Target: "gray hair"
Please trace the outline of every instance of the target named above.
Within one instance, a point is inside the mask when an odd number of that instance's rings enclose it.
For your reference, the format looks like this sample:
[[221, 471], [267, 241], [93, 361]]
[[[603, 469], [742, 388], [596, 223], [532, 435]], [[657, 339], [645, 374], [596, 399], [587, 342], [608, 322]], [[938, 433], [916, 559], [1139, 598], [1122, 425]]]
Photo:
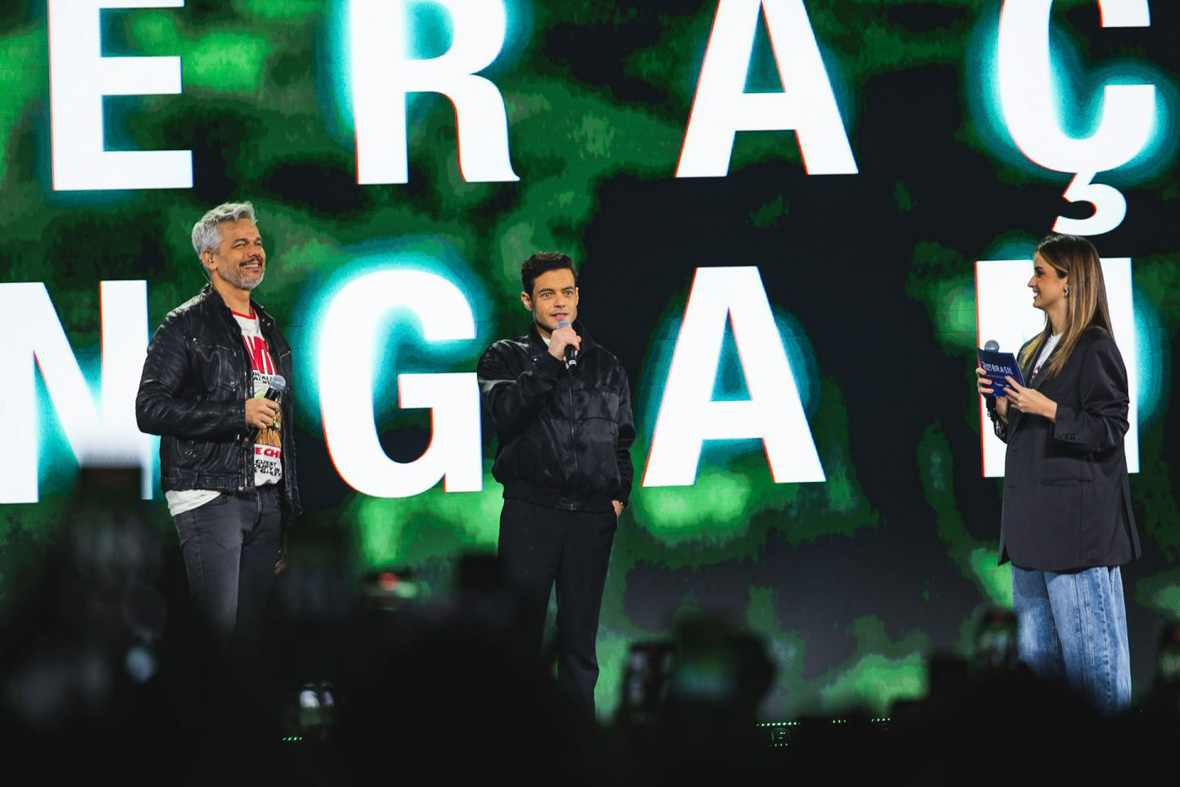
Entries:
[[219, 225], [228, 222], [233, 222], [245, 219], [255, 222], [255, 213], [253, 205], [249, 202], [234, 203], [226, 202], [208, 211], [194, 226], [192, 232], [192, 244], [199, 258], [206, 251], [215, 251], [219, 247], [221, 240]]

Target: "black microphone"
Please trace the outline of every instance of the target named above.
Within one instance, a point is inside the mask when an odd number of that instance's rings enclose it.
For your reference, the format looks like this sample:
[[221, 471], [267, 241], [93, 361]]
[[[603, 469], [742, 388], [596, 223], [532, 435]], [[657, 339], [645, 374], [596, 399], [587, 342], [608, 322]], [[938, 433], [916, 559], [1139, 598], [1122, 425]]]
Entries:
[[[989, 417], [994, 417], [997, 411], [996, 397], [994, 395], [989, 397], [985, 395], [985, 404]], [[998, 342], [994, 339], [990, 339], [985, 342], [983, 349], [986, 351], [993, 352], [1000, 350]], [[993, 392], [996, 391], [993, 384]]]
[[271, 375], [268, 385], [268, 389], [263, 398], [277, 402], [281, 402], [281, 397], [286, 391], [287, 387], [285, 378], [281, 375]]
[[[282, 395], [287, 391], [287, 386], [285, 378], [281, 375], [271, 375], [268, 384], [268, 389], [262, 398], [268, 399], [277, 403], [281, 403]], [[251, 442], [256, 438], [259, 428], [254, 426], [249, 433], [247, 440]]]
[[[564, 350], [564, 359], [567, 368], [573, 367], [577, 365], [577, 349], [572, 345], [567, 345]], [[558, 323], [557, 329], [560, 329], [571, 326], [568, 321], [563, 320]]]

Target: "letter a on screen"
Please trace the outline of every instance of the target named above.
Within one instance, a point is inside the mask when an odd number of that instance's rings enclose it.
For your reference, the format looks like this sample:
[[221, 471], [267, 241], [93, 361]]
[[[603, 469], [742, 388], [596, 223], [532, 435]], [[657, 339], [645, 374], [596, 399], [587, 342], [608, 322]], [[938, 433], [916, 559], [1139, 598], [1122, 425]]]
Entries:
[[[858, 172], [822, 58], [802, 0], [720, 0], [702, 68], [676, 177], [723, 177], [727, 174], [736, 132], [759, 130], [795, 130], [807, 174], [854, 174]], [[764, 14], [783, 91], [772, 93], [746, 93], [745, 86], [760, 12]]]
[[[704, 440], [762, 439], [775, 483], [825, 481], [824, 475], [790, 365], [757, 268], [739, 267], [731, 268], [698, 268], [674, 352], [657, 420], [643, 486], [677, 486], [694, 484]], [[712, 399], [727, 321], [731, 324], [749, 394], [749, 400], [716, 402]]]

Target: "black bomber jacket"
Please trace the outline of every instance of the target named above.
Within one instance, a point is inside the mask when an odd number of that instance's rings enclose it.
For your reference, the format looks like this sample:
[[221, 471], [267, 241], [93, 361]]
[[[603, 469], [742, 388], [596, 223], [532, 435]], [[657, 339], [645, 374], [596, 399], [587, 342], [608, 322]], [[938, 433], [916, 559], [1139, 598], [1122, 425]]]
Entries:
[[[141, 432], [160, 435], [161, 483], [163, 490], [205, 489], [232, 492], [254, 488], [253, 444], [245, 419], [245, 401], [253, 390], [250, 360], [239, 326], [223, 299], [208, 285], [195, 297], [167, 314], [149, 345], [136, 400], [136, 419]], [[294, 449], [292, 437], [291, 349], [261, 305], [251, 302], [277, 370], [288, 382], [288, 391], [282, 398], [282, 491], [284, 523], [300, 512]]]
[[567, 510], [609, 511], [612, 499], [627, 504], [634, 475], [629, 451], [635, 436], [628, 377], [615, 355], [593, 342], [580, 322], [573, 327], [582, 338], [576, 365], [569, 368], [553, 356], [534, 327], [527, 335], [494, 343], [481, 357], [477, 369], [483, 402], [494, 424], [498, 443], [492, 474], [504, 487], [504, 497]]

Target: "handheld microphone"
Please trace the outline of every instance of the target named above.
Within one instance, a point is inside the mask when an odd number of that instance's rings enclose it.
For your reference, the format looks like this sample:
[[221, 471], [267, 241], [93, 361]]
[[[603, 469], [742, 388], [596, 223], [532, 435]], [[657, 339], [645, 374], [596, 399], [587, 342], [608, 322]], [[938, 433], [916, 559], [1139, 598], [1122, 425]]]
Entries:
[[285, 378], [281, 375], [271, 375], [268, 385], [268, 389], [263, 398], [277, 402], [281, 402], [281, 397], [286, 391], [287, 387]]
[[[281, 403], [282, 395], [287, 391], [287, 386], [285, 378], [281, 375], [271, 375], [268, 385], [268, 389], [262, 398], [268, 399], [277, 403]], [[248, 441], [252, 442], [257, 436], [259, 429], [258, 427], [253, 427], [248, 434]]]
[[[996, 396], [984, 396], [985, 404], [989, 417], [994, 417], [997, 411]], [[998, 343], [995, 339], [990, 339], [985, 342], [983, 349], [990, 352], [998, 351], [1000, 348]]]
[[[564, 358], [567, 368], [573, 367], [577, 365], [577, 349], [571, 345], [567, 345], [564, 350]], [[564, 320], [557, 324], [558, 329], [569, 327], [570, 323]]]

